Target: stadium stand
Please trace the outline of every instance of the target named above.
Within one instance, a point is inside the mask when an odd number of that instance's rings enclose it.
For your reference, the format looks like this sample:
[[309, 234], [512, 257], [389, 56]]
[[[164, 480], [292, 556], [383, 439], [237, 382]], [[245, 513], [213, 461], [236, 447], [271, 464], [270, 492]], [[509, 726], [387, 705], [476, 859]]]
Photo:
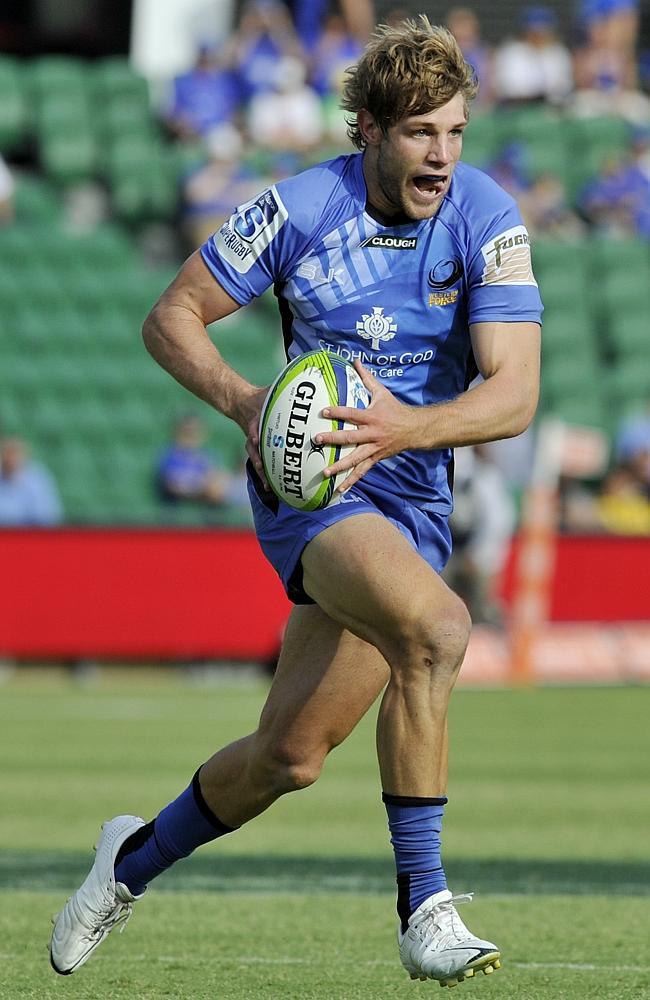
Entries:
[[[59, 483], [68, 521], [79, 523], [202, 523], [206, 513], [196, 510], [163, 511], [153, 496], [151, 477], [154, 461], [174, 416], [194, 405], [194, 399], [149, 360], [138, 333], [144, 316], [173, 274], [172, 266], [145, 263], [137, 237], [143, 224], [178, 222], [182, 181], [190, 165], [206, 160], [201, 143], [180, 142], [167, 134], [151, 103], [148, 84], [121, 56], [88, 61], [67, 56], [42, 56], [24, 60], [0, 54], [0, 152], [10, 160], [17, 150], [30, 169], [16, 170], [15, 221], [0, 228], [0, 311], [3, 327], [3, 361], [0, 371], [0, 423], [3, 429], [26, 436], [51, 468]], [[639, 236], [592, 232], [585, 224], [585, 233], [533, 233], [533, 260], [546, 308], [541, 411], [613, 432], [619, 419], [650, 397], [650, 347], [646, 324], [650, 309], [650, 245]], [[464, 159], [488, 170], [508, 144], [520, 145], [524, 186], [548, 174], [561, 181], [569, 203], [575, 207], [581, 191], [613, 154], [623, 154], [629, 142], [629, 124], [611, 115], [577, 119], [554, 107], [530, 106], [506, 110], [477, 110], [465, 141]], [[226, 358], [254, 382], [268, 384], [284, 361], [276, 305], [271, 292], [253, 306], [220, 325], [217, 341]], [[74, 228], [65, 210], [65, 197], [80, 183], [97, 184], [107, 195], [110, 219], [90, 228]], [[209, 414], [212, 437], [225, 462], [235, 470], [244, 456], [241, 431], [218, 414]], [[253, 147], [246, 152], [249, 170], [268, 168], [264, 155]]]

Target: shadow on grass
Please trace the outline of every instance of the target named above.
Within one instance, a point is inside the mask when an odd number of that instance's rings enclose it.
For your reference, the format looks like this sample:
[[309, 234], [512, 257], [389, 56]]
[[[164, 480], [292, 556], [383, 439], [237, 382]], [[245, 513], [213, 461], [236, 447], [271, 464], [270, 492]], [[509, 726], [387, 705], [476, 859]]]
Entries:
[[[391, 856], [380, 858], [239, 855], [224, 857], [211, 854], [195, 856], [174, 866], [156, 885], [161, 891], [329, 893], [393, 893], [395, 882]], [[650, 895], [650, 863], [597, 861], [566, 859], [549, 860], [529, 859], [450, 858], [445, 865], [450, 883], [455, 889], [506, 894], [524, 893]], [[0, 856], [0, 890], [59, 891], [69, 892], [83, 880], [90, 864], [90, 856], [66, 852], [5, 851]]]

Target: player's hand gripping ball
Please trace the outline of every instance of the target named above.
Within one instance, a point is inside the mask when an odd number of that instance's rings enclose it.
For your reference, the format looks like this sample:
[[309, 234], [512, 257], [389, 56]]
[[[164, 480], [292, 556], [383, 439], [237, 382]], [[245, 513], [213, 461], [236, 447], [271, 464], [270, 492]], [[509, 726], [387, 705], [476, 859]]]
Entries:
[[297, 510], [312, 511], [324, 508], [332, 501], [337, 485], [345, 479], [350, 471], [326, 478], [322, 471], [351, 452], [355, 446], [317, 445], [314, 439], [318, 433], [354, 428], [353, 424], [322, 417], [322, 410], [329, 406], [366, 407], [370, 401], [370, 396], [354, 367], [337, 355], [323, 351], [313, 351], [298, 357], [283, 370], [270, 388], [261, 413], [259, 430], [260, 452], [267, 481], [274, 493], [284, 502]]

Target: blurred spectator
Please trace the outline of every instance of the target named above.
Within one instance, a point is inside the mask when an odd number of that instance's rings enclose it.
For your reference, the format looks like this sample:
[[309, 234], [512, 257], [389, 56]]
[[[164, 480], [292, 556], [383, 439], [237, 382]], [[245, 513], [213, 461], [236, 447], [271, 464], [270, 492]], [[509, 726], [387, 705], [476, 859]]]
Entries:
[[494, 59], [494, 88], [496, 100], [502, 105], [511, 106], [544, 102], [555, 104], [562, 104], [573, 90], [573, 78], [571, 54], [568, 48], [557, 36], [557, 16], [548, 8], [541, 5], [523, 8], [519, 22], [520, 34], [518, 39], [508, 40], [497, 47]]
[[583, 236], [587, 228], [584, 222], [573, 209], [568, 202], [564, 186], [560, 178], [549, 173], [544, 173], [535, 178], [528, 189], [518, 202], [526, 227], [533, 236], [547, 235], [569, 240]]
[[519, 201], [530, 188], [530, 181], [527, 170], [526, 157], [526, 147], [524, 143], [517, 141], [511, 141], [503, 145], [495, 159], [484, 165], [483, 169], [514, 198]]
[[636, 89], [637, 83], [636, 53], [639, 30], [639, 0], [579, 0], [577, 7], [577, 20], [579, 30], [584, 39], [584, 44], [578, 48], [576, 63], [577, 85], [581, 88], [608, 90], [615, 88], [626, 90]]
[[14, 215], [14, 191], [15, 187], [12, 175], [6, 163], [0, 153], [0, 225], [13, 221]]
[[476, 99], [473, 103], [476, 107], [485, 109], [493, 103], [493, 54], [490, 46], [482, 40], [480, 26], [478, 18], [474, 11], [465, 7], [454, 7], [449, 10], [446, 17], [446, 25], [456, 39], [466, 60], [473, 68], [479, 83], [479, 91]]
[[242, 89], [244, 101], [248, 103], [256, 94], [273, 88], [278, 63], [284, 56], [305, 61], [303, 49], [285, 5], [274, 0], [250, 0], [244, 7], [240, 21], [231, 41], [234, 64]]
[[624, 236], [637, 235], [650, 239], [650, 129], [633, 130], [629, 152], [622, 156], [614, 156], [607, 160], [599, 176], [589, 183], [579, 197], [580, 208], [590, 223], [602, 231]]
[[503, 474], [484, 446], [457, 449], [455, 453], [454, 508], [450, 521], [454, 547], [445, 575], [447, 582], [465, 600], [474, 622], [499, 624], [503, 617], [498, 598], [500, 575], [504, 567], [516, 521], [515, 506]]
[[158, 496], [165, 502], [173, 505], [185, 502], [197, 502], [210, 506], [235, 506], [247, 502], [244, 476], [230, 473], [206, 447], [207, 429], [200, 417], [187, 414], [178, 419], [173, 429], [173, 440], [160, 456], [157, 464], [155, 480]]
[[277, 62], [271, 75], [270, 81], [272, 88], [254, 95], [250, 102], [246, 118], [248, 130], [255, 143], [267, 149], [283, 153], [289, 152], [302, 153], [314, 148], [321, 140], [324, 130], [323, 112], [319, 96], [305, 83], [306, 67], [302, 61], [293, 57], [284, 57]]
[[412, 16], [410, 11], [406, 8], [397, 6], [389, 9], [383, 19], [384, 22], [392, 27], [399, 25], [403, 21]]
[[313, 53], [321, 38], [324, 24], [330, 16], [341, 17], [346, 34], [364, 46], [376, 21], [373, 0], [339, 0], [333, 9], [330, 0], [288, 0], [288, 6], [291, 11], [297, 31], [306, 52]]
[[632, 415], [624, 420], [615, 439], [615, 461], [600, 487], [595, 489], [576, 479], [563, 478], [561, 492], [563, 529], [574, 532], [595, 532], [604, 531], [616, 534], [641, 535], [650, 534], [650, 405], [646, 410]]
[[0, 441], [0, 525], [4, 527], [33, 526], [48, 526], [58, 524], [62, 518], [62, 506], [54, 479], [45, 467], [30, 458], [27, 446], [20, 438], [6, 437]]
[[617, 435], [615, 443], [615, 452], [619, 463], [627, 469], [634, 477], [640, 490], [650, 499], [650, 403], [643, 412], [639, 412], [628, 417], [622, 423]]
[[529, 166], [527, 148], [524, 142], [512, 141], [503, 146], [498, 156], [491, 162], [484, 165], [483, 169], [507, 191], [517, 201], [525, 224], [532, 235], [549, 234], [569, 239], [582, 235], [586, 229], [586, 225], [568, 203], [564, 186], [560, 178], [548, 173], [534, 176]]
[[644, 125], [650, 120], [650, 101], [638, 88], [638, 62], [636, 49], [638, 40], [638, 3], [633, 0], [588, 0], [581, 4], [579, 29], [580, 37], [574, 53], [574, 68], [576, 88], [572, 104], [573, 112], [579, 115], [595, 115], [620, 114], [633, 124]]
[[560, 178], [548, 173], [533, 176], [528, 164], [527, 148], [525, 143], [513, 141], [505, 145], [496, 159], [483, 167], [485, 171], [516, 199], [526, 225], [530, 232], [535, 235], [546, 234], [572, 239], [583, 234], [586, 229], [585, 223], [569, 205], [563, 183]]
[[647, 488], [644, 487], [633, 467], [626, 465], [621, 465], [614, 468], [609, 474], [604, 483], [597, 500], [597, 509], [602, 527], [609, 532], [619, 534], [643, 535], [650, 534], [650, 501]]
[[173, 133], [184, 139], [204, 136], [224, 121], [233, 121], [238, 111], [242, 96], [238, 80], [229, 63], [229, 57], [225, 47], [219, 48], [216, 43], [205, 42], [200, 46], [196, 63], [190, 71], [175, 78], [173, 84], [173, 98], [166, 116], [167, 125]]
[[241, 133], [233, 124], [223, 123], [211, 132], [205, 144], [210, 158], [208, 162], [197, 167], [185, 178], [182, 197], [184, 222], [184, 229], [190, 248], [196, 248], [218, 229], [224, 220], [232, 214], [234, 208], [255, 196], [265, 183], [258, 173], [250, 170], [242, 161], [244, 141]]
[[311, 57], [310, 81], [313, 88], [323, 97], [332, 93], [338, 93], [342, 73], [357, 61], [363, 49], [361, 41], [349, 33], [344, 19], [340, 13], [328, 15], [321, 35]]

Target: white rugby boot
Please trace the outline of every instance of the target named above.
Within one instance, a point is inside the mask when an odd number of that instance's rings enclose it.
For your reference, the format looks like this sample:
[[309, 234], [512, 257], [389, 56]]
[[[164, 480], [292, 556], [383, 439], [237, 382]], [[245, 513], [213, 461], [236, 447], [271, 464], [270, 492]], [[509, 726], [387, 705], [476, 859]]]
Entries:
[[409, 919], [407, 931], [398, 930], [398, 942], [401, 961], [413, 980], [435, 979], [443, 986], [453, 986], [473, 976], [479, 971], [489, 974], [500, 967], [500, 951], [494, 944], [476, 937], [470, 932], [459, 917], [454, 904], [471, 901], [473, 894], [467, 893], [453, 896], [449, 890], [445, 889], [428, 898], [414, 912]]
[[115, 927], [121, 924], [121, 931], [131, 915], [133, 903], [140, 897], [133, 896], [124, 884], [115, 882], [114, 871], [115, 858], [124, 840], [146, 824], [142, 817], [122, 815], [104, 823], [96, 848], [96, 857], [92, 868], [82, 885], [67, 901], [60, 913], [53, 920], [54, 928], [52, 934], [50, 950], [50, 959], [53, 970], [62, 975], [68, 975], [80, 968]]

